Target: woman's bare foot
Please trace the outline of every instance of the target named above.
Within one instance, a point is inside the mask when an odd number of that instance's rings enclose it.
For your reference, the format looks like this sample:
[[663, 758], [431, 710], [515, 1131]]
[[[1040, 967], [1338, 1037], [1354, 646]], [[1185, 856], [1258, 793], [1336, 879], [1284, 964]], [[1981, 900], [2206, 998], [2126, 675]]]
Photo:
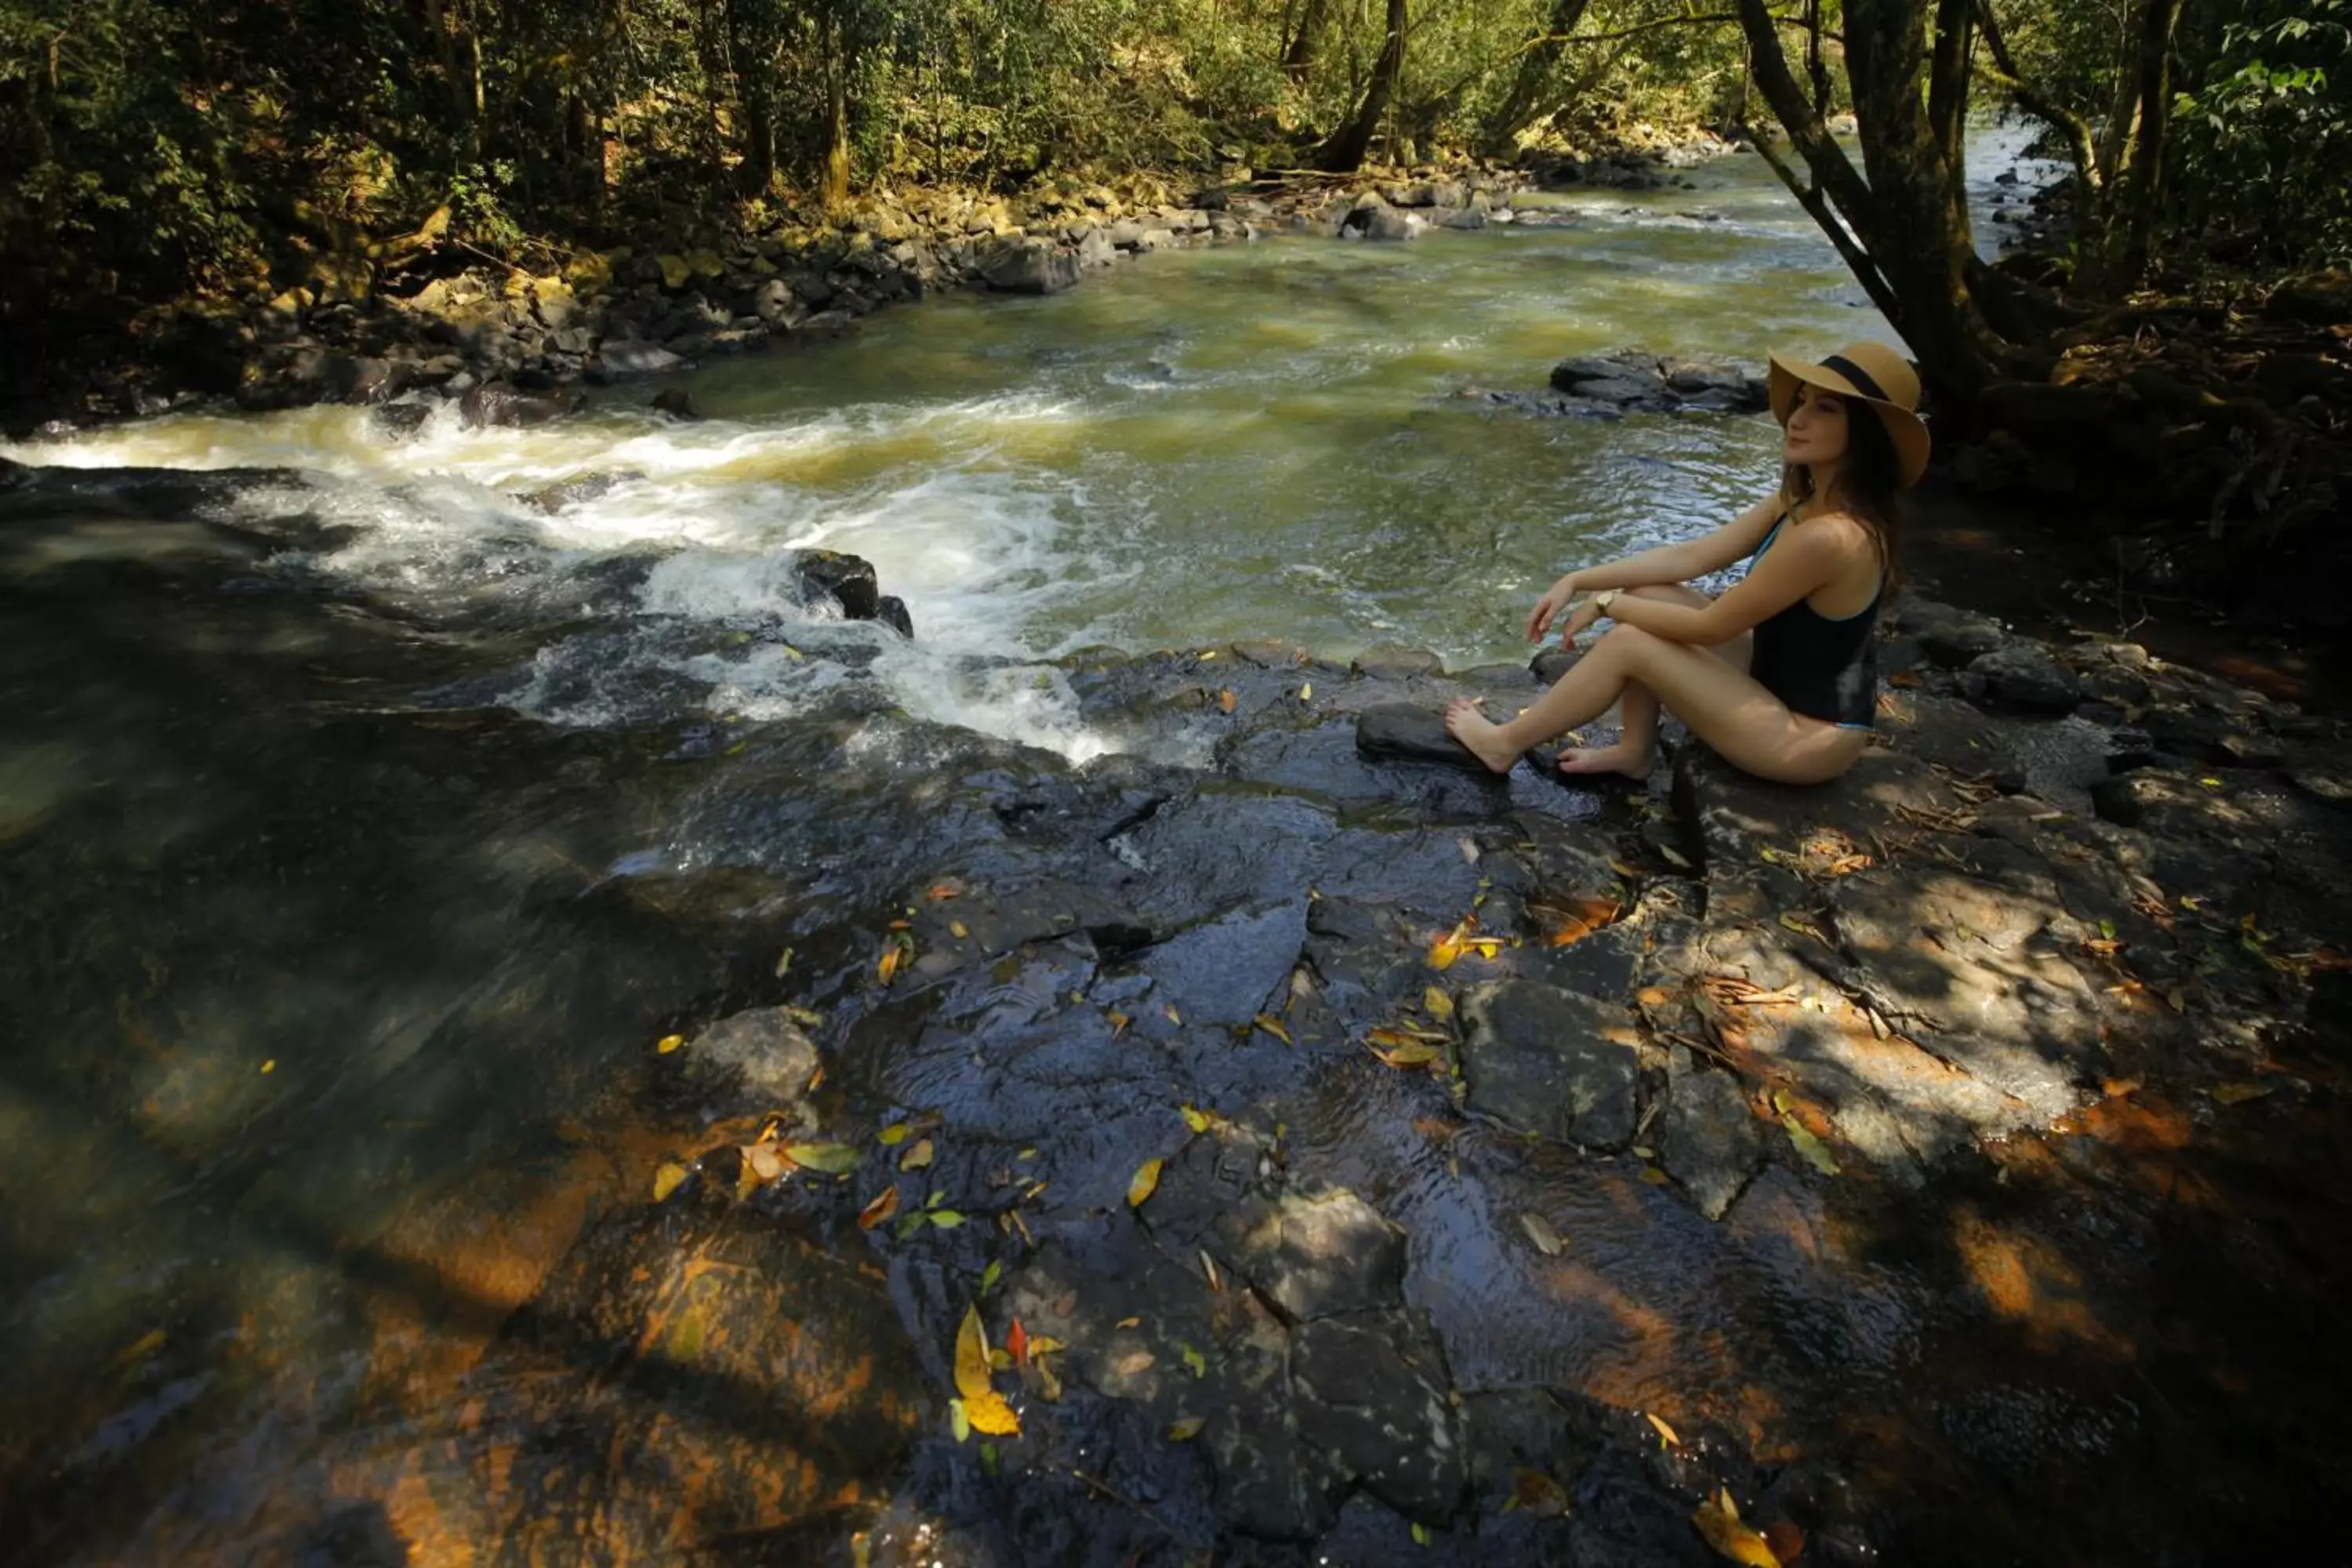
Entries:
[[1508, 773], [1521, 752], [1509, 745], [1499, 726], [1480, 714], [1477, 699], [1461, 698], [1449, 704], [1444, 720], [1446, 732], [1478, 757], [1494, 773]]
[[1620, 744], [1603, 747], [1563, 749], [1559, 753], [1556, 764], [1559, 772], [1567, 775], [1616, 773], [1639, 781], [1647, 780], [1654, 759], [1647, 753], [1634, 752]]

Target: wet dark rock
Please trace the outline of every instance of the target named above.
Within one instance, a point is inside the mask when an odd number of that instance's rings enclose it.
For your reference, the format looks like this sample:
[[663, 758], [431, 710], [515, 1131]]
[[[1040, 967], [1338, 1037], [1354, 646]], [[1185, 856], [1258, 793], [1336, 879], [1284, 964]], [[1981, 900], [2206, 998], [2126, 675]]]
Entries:
[[691, 1184], [667, 1204], [625, 1212], [592, 1226], [481, 1358], [482, 1394], [453, 1441], [420, 1451], [434, 1488], [484, 1500], [467, 1537], [534, 1555], [590, 1537], [629, 1557], [670, 1557], [711, 1537], [758, 1539], [829, 1509], [845, 1488], [880, 1486], [897, 1476], [936, 1401], [903, 1335], [874, 1332], [895, 1311], [873, 1271], [726, 1204], [703, 1206]]
[[1677, 355], [1662, 361], [1631, 347], [1598, 356], [1573, 357], [1559, 363], [1550, 373], [1550, 385], [1571, 398], [1613, 405], [1628, 412], [1661, 412], [1677, 408], [1710, 412], [1754, 412], [1766, 407], [1764, 381], [1727, 360]]
[[370, 426], [388, 439], [397, 441], [414, 437], [431, 418], [437, 405], [430, 401], [384, 403], [369, 411]]
[[745, 1095], [764, 1109], [794, 1104], [804, 1096], [820, 1060], [817, 1049], [802, 1027], [780, 1006], [739, 1013], [715, 1022], [692, 1037], [685, 1048], [687, 1062], [734, 1077]]
[[815, 599], [830, 599], [847, 620], [870, 620], [877, 616], [879, 598], [877, 581], [873, 564], [860, 556], [823, 549], [807, 549], [794, 552], [794, 565], [804, 590]]
[[1305, 942], [1306, 904], [1301, 900], [1222, 913], [1160, 941], [1142, 954], [1138, 965], [1155, 981], [1155, 995], [1176, 1007], [1189, 1024], [1247, 1027], [1287, 984]]
[[533, 491], [520, 494], [517, 499], [541, 510], [551, 513], [601, 499], [623, 484], [641, 479], [645, 475], [634, 470], [625, 470], [615, 473], [588, 475], [551, 484]]
[[1581, 656], [1580, 650], [1571, 646], [1555, 642], [1544, 647], [1532, 657], [1528, 666], [1530, 672], [1538, 681], [1547, 686], [1554, 684], [1571, 668]]
[[882, 595], [877, 597], [875, 619], [891, 626], [902, 636], [911, 640], [915, 635], [909, 609], [902, 598], [892, 595]]
[[982, 273], [990, 287], [1003, 291], [1034, 294], [1059, 293], [1077, 285], [1080, 266], [1078, 257], [1047, 240], [1029, 238], [1006, 243], [986, 264]]
[[687, 363], [684, 356], [651, 341], [606, 341], [598, 349], [592, 367], [604, 377], [615, 378], [658, 374], [679, 369]]
[[682, 422], [698, 422], [705, 417], [699, 405], [691, 393], [682, 386], [671, 386], [662, 390], [651, 400], [650, 407]]
[[1458, 1506], [1469, 1482], [1465, 1447], [1441, 1350], [1426, 1328], [1401, 1314], [1361, 1314], [1307, 1322], [1292, 1335], [1291, 1371], [1298, 1393], [1297, 1425], [1304, 1441], [1329, 1451], [1374, 1496], [1410, 1517], [1433, 1522], [1444, 1520]]
[[1382, 203], [1357, 208], [1345, 222], [1341, 231], [1374, 242], [1402, 242], [1416, 239], [1427, 225], [1424, 219]]
[[1887, 620], [1892, 629], [1916, 639], [1930, 659], [1943, 668], [1959, 668], [2003, 646], [2009, 636], [1989, 617], [1906, 593], [1897, 599]]
[[1622, 1007], [1528, 980], [1508, 980], [1471, 992], [1463, 1007], [1466, 1026], [1463, 1065], [1468, 1108], [1558, 1141], [1606, 1149], [1622, 1147], [1633, 1139], [1639, 1065], [1631, 1016]]
[[1311, 1196], [1286, 1193], [1256, 1213], [1228, 1254], [1252, 1284], [1293, 1322], [1399, 1306], [1405, 1265], [1405, 1235], [1353, 1192], [1341, 1190]]
[[1760, 1128], [1736, 1080], [1728, 1073], [1701, 1067], [1688, 1048], [1675, 1047], [1670, 1054], [1666, 1103], [1656, 1133], [1660, 1164], [1689, 1193], [1696, 1206], [1710, 1220], [1721, 1219], [1762, 1160], [1763, 1145]]
[[1356, 731], [1357, 749], [1367, 758], [1436, 763], [1493, 775], [1482, 762], [1444, 731], [1443, 713], [1435, 709], [1418, 705], [1389, 704], [1367, 709], [1359, 716]]
[[1972, 696], [2002, 707], [2038, 712], [2059, 713], [2069, 711], [2082, 700], [2082, 681], [2042, 646], [2019, 639], [1978, 657], [1967, 666], [1962, 681]]
[[1391, 645], [1377, 645], [1360, 651], [1351, 662], [1350, 672], [1367, 679], [1388, 681], [1402, 681], [1443, 673], [1443, 660], [1435, 654], [1424, 649], [1402, 647]]
[[528, 426], [551, 422], [575, 413], [585, 403], [583, 395], [535, 395], [502, 383], [488, 382], [468, 390], [459, 401], [460, 420], [468, 429], [488, 426]]

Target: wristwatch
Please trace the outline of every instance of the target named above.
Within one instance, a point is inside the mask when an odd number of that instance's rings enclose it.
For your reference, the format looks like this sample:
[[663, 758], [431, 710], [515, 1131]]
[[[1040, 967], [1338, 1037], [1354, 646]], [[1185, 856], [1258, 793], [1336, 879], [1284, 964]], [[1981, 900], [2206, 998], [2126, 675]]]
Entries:
[[1592, 596], [1591, 603], [1597, 614], [1605, 615], [1609, 613], [1611, 605], [1618, 595], [1618, 589], [1606, 589], [1597, 593]]

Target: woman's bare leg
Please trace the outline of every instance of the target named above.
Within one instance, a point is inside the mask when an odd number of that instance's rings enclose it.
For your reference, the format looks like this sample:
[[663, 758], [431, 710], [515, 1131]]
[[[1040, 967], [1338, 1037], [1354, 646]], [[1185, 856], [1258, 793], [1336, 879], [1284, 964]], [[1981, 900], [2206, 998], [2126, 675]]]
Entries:
[[[1621, 736], [1615, 745], [1563, 749], [1556, 764], [1564, 774], [1621, 773], [1638, 780], [1647, 778], [1653, 765], [1662, 708], [1654, 693], [1635, 679], [1629, 679], [1619, 698]], [[1707, 595], [1682, 585], [1662, 584], [1628, 590], [1630, 595], [1703, 608], [1712, 602]], [[1705, 650], [1736, 668], [1745, 671], [1753, 637], [1744, 632], [1737, 637]]]
[[1611, 631], [1530, 708], [1511, 721], [1496, 725], [1478, 713], [1475, 699], [1462, 699], [1448, 707], [1446, 730], [1496, 773], [1506, 773], [1529, 746], [1595, 718], [1635, 681], [1678, 715], [1690, 729], [1736, 766], [1759, 776], [1792, 784], [1820, 782], [1843, 773], [1863, 749], [1862, 733], [1796, 715], [1752, 679], [1701, 647], [1669, 641], [1622, 624]]

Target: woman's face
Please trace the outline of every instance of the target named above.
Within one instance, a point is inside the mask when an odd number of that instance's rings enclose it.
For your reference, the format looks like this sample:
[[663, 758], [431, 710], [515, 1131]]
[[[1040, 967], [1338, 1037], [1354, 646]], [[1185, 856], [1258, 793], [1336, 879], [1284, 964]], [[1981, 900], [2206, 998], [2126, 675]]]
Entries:
[[1844, 456], [1848, 440], [1848, 401], [1833, 394], [1808, 384], [1801, 386], [1798, 400], [1784, 429], [1784, 460], [1790, 465], [1823, 465], [1834, 463]]

